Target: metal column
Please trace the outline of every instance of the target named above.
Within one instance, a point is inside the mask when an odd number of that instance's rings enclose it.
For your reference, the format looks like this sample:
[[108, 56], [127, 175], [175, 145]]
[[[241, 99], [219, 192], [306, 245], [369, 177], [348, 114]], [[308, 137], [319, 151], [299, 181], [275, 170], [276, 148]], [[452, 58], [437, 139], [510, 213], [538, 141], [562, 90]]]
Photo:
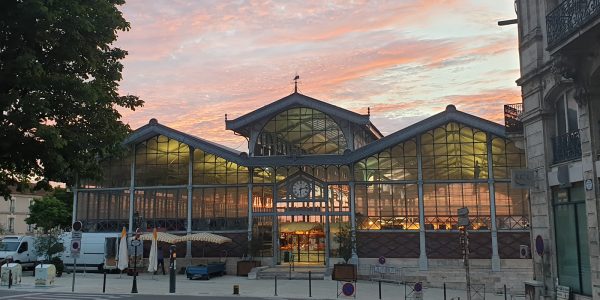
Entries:
[[[189, 152], [188, 173], [187, 200], [187, 226], [186, 230], [188, 235], [192, 233], [192, 209], [193, 189], [192, 187], [193, 183], [193, 174], [194, 152], [194, 148], [189, 145]], [[186, 258], [192, 258], [192, 242], [187, 240], [186, 247]]]
[[131, 171], [130, 178], [130, 186], [129, 191], [130, 195], [129, 216], [129, 228], [128, 230], [130, 234], [134, 232], [133, 224], [133, 220], [134, 210], [135, 209], [134, 204], [135, 198], [134, 194], [135, 188], [135, 176], [136, 148], [134, 144], [132, 147]]
[[492, 271], [500, 271], [500, 260], [498, 250], [497, 230], [496, 217], [495, 192], [495, 182], [493, 172], [493, 166], [492, 143], [492, 137], [489, 132], [487, 135], [487, 149], [488, 171], [488, 184], [490, 203], [491, 232], [492, 248]]
[[351, 262], [355, 264], [358, 264], [358, 258], [356, 246], [356, 229], [355, 206], [355, 183], [356, 182], [353, 181], [349, 182], [350, 192], [350, 211], [351, 231], [352, 249], [352, 253]]
[[418, 176], [418, 194], [419, 216], [419, 231], [420, 243], [419, 268], [424, 271], [428, 269], [428, 262], [426, 250], [425, 220], [424, 211], [424, 198], [423, 183], [422, 166], [421, 143], [421, 139], [419, 135], [416, 137], [417, 143], [417, 154]]

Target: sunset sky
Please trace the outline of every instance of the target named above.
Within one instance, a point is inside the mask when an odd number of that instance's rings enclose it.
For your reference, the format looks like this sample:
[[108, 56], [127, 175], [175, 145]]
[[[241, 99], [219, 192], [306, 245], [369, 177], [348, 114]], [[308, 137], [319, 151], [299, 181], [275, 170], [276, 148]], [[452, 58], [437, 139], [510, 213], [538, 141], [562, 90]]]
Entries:
[[145, 101], [145, 106], [133, 112], [121, 109], [124, 121], [134, 129], [146, 124], [151, 117], [169, 127], [243, 151], [247, 150], [246, 141], [225, 130], [224, 113], [232, 119], [293, 93], [293, 78], [297, 72], [300, 76], [299, 92], [361, 114], [371, 107], [371, 121], [386, 135], [441, 111], [449, 104], [454, 104], [460, 110], [502, 123], [502, 104], [520, 102], [520, 91], [515, 82], [519, 75], [516, 25], [498, 27], [496, 21], [515, 18], [513, 0], [471, 0], [319, 1], [155, 1], [129, 0], [122, 8], [125, 17], [131, 24], [131, 31], [120, 34], [116, 45], [128, 51], [120, 89], [122, 94], [135, 94]]

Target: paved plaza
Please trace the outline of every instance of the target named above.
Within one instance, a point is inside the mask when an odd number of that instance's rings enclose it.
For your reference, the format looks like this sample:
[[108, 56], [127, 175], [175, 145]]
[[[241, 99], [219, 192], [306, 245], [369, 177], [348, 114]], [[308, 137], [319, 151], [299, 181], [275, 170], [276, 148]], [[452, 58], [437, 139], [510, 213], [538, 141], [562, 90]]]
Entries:
[[[176, 281], [176, 295], [217, 297], [232, 296], [234, 285], [238, 285], [241, 298], [249, 297], [270, 298], [309, 298], [309, 282], [305, 280], [293, 280], [281, 279], [277, 281], [278, 289], [275, 297], [275, 283], [273, 279], [267, 280], [250, 280], [245, 277], [229, 276], [218, 277], [207, 280], [187, 280], [184, 275], [178, 275]], [[47, 287], [36, 287], [32, 276], [25, 276], [20, 284], [13, 286], [11, 290], [25, 292], [40, 293], [71, 293], [72, 281], [72, 274], [65, 274], [55, 281], [54, 285]], [[138, 277], [137, 283], [139, 294], [154, 295], [169, 295], [169, 276], [142, 274]], [[75, 293], [95, 294], [102, 293], [103, 283], [103, 274], [93, 273], [78, 273], [75, 282]], [[108, 274], [106, 282], [106, 294], [127, 294], [131, 292], [132, 282], [132, 276], [114, 274]], [[313, 280], [312, 285], [312, 299], [337, 299], [337, 282], [329, 280]], [[356, 299], [378, 299], [378, 283], [369, 281], [358, 281], [356, 289]], [[384, 283], [381, 285], [382, 299], [405, 299], [405, 285]], [[443, 289], [424, 287], [423, 299], [435, 300], [444, 298]], [[466, 299], [466, 292], [462, 290], [455, 290], [447, 289], [446, 299]], [[499, 300], [504, 299], [504, 295], [496, 295], [487, 292], [484, 299], [493, 300]], [[0, 286], [0, 290], [8, 290], [8, 286]]]

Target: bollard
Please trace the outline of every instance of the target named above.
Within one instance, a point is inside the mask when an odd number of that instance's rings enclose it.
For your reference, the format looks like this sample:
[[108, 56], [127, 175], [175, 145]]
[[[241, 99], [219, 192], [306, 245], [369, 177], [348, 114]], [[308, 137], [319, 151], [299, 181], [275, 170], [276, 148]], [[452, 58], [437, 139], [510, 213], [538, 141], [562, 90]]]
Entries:
[[235, 284], [237, 285], [233, 285], [233, 295], [239, 295], [239, 285]]
[[10, 289], [12, 287], [13, 279], [12, 270], [9, 270], [9, 277], [8, 288]]
[[106, 284], [106, 280], [107, 274], [106, 270], [104, 270], [103, 281], [103, 288], [102, 292], [105, 293]]
[[274, 296], [278, 296], [277, 291], [277, 276], [276, 274], [274, 278], [275, 282], [275, 289]]
[[446, 284], [444, 281], [443, 286], [443, 290], [444, 300], [448, 299], [446, 297]]
[[381, 284], [381, 280], [379, 280], [378, 283], [378, 289], [379, 295], [379, 299], [382, 299]]
[[504, 299], [507, 300], [507, 291], [505, 283], [503, 287], [504, 289]]
[[309, 271], [309, 297], [312, 297], [312, 293], [311, 278], [311, 271]]

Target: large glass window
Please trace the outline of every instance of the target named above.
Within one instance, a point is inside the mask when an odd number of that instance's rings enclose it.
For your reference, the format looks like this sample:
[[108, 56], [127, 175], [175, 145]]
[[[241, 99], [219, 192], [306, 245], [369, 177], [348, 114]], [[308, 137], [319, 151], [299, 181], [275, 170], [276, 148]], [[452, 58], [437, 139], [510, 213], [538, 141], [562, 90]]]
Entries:
[[233, 184], [246, 183], [248, 182], [249, 174], [248, 168], [244, 166], [240, 166], [221, 157], [211, 154], [200, 149], [194, 149], [193, 172], [193, 184]]
[[495, 137], [492, 141], [493, 174], [495, 179], [509, 179], [511, 175], [510, 172], [511, 169], [516, 169], [525, 167], [525, 159], [524, 150], [517, 148], [514, 142], [501, 138]]
[[101, 173], [100, 173], [98, 178], [82, 179], [80, 182], [80, 187], [87, 188], [102, 188], [123, 187], [127, 187], [130, 185], [131, 169], [131, 156], [127, 153], [123, 153], [122, 156], [109, 158], [100, 162]]
[[495, 182], [495, 196], [497, 228], [499, 230], [525, 230], [529, 229], [529, 204], [527, 194], [527, 190], [523, 189], [510, 189], [510, 183], [505, 182]]
[[136, 186], [179, 185], [187, 185], [188, 181], [189, 161], [189, 149], [188, 145], [162, 135], [159, 135], [137, 145], [136, 146], [135, 176]]
[[277, 115], [266, 124], [262, 130], [256, 142], [253, 154], [256, 156], [319, 154], [341, 154], [349, 147], [340, 126], [330, 117], [324, 113], [310, 108], [300, 107], [296, 107], [285, 111]]
[[187, 231], [187, 189], [145, 189], [145, 190], [135, 190], [134, 217], [134, 226], [146, 231], [150, 231], [154, 228], [163, 228], [169, 231]]
[[88, 191], [78, 192], [77, 199], [77, 207], [76, 218], [83, 221], [84, 225], [84, 231], [89, 232], [96, 232], [119, 231], [125, 226], [126, 228], [129, 223], [129, 190], [113, 190], [111, 191]]
[[466, 179], [482, 179], [488, 177], [487, 163], [487, 136], [485, 132], [459, 124], [459, 123], [452, 122], [443, 126], [427, 132], [421, 136], [421, 146], [423, 179], [449, 180]]
[[192, 207], [192, 230], [196, 231], [233, 230], [246, 229], [248, 216], [248, 189], [245, 187], [216, 187], [214, 188], [194, 188], [193, 192]]
[[557, 254], [556, 256], [559, 281], [561, 285], [569, 286], [573, 292], [580, 294], [591, 295], [592, 291], [591, 286], [590, 258], [588, 245], [587, 226], [587, 219], [583, 186], [580, 183], [571, 188], [565, 189], [553, 189], [555, 230]]
[[368, 230], [384, 230], [388, 229], [405, 230], [415, 230], [419, 229], [418, 191], [416, 184], [355, 184], [356, 203], [355, 201], [357, 229]]
[[466, 206], [469, 210], [469, 218], [471, 222], [470, 229], [477, 230], [487, 230], [491, 229], [489, 191], [487, 183], [452, 183], [450, 184], [424, 184], [423, 188], [424, 192], [425, 226], [425, 230], [453, 230], [458, 229], [457, 222], [457, 210]]
[[404, 180], [417, 180], [418, 166], [417, 161], [416, 140], [409, 140], [360, 161], [355, 164], [354, 176], [356, 181], [381, 181]]
[[560, 94], [556, 103], [556, 109], [557, 135], [560, 135], [575, 131], [579, 129], [578, 122], [578, 106], [574, 98], [573, 90]]

